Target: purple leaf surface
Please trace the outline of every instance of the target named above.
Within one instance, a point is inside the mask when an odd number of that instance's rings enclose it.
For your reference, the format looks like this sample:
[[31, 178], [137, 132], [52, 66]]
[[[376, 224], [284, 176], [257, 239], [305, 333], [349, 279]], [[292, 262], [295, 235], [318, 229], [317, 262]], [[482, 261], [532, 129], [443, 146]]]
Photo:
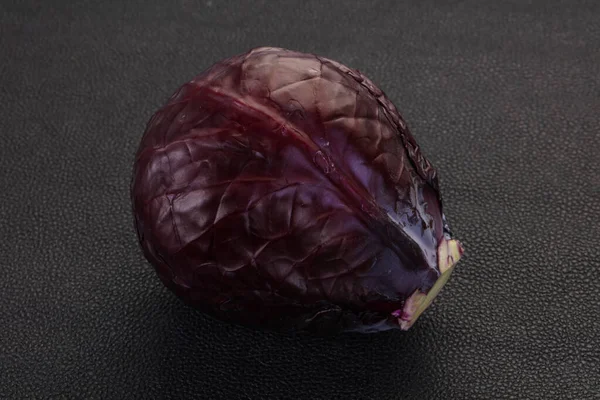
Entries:
[[151, 117], [137, 152], [131, 190], [135, 223], [141, 247], [163, 282], [185, 301], [216, 317], [233, 322], [281, 330], [310, 331], [318, 333], [346, 331], [369, 332], [395, 328], [408, 329], [441, 289], [462, 253], [461, 244], [451, 238], [443, 215], [436, 171], [426, 159], [393, 104], [370, 80], [359, 72], [324, 57], [264, 46], [218, 63], [183, 86]]

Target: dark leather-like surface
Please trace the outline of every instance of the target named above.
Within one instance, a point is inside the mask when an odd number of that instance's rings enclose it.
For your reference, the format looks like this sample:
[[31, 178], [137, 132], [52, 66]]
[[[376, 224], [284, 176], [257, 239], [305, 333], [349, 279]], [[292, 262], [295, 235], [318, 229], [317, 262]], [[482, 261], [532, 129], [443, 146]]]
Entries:
[[[600, 399], [600, 120], [600, 3], [596, 1], [388, 1], [234, 2], [208, 1], [50, 2], [5, 0], [0, 3], [0, 398], [105, 399]], [[335, 339], [286, 337], [217, 322], [186, 306], [163, 287], [139, 250], [133, 228], [128, 191], [134, 153], [148, 118], [178, 86], [218, 60], [264, 44], [320, 54], [361, 70], [385, 91], [402, 113], [427, 157], [439, 170], [445, 210], [456, 236], [464, 243], [467, 252], [444, 291], [410, 331], [345, 336]]]

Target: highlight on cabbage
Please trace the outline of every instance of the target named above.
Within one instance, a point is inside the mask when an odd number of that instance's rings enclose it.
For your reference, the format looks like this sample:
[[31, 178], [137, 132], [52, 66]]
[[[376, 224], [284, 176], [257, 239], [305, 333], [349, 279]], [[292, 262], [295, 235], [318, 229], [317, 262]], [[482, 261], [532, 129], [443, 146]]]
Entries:
[[279, 48], [261, 47], [219, 62], [184, 85], [150, 118], [136, 155], [131, 190], [135, 226], [143, 252], [166, 286], [188, 303], [222, 320], [284, 331], [334, 332], [347, 331], [370, 332], [391, 329], [408, 329], [434, 299], [451, 274], [463, 251], [459, 242], [452, 238], [443, 213], [437, 173], [423, 154], [392, 102], [363, 74], [330, 59]]

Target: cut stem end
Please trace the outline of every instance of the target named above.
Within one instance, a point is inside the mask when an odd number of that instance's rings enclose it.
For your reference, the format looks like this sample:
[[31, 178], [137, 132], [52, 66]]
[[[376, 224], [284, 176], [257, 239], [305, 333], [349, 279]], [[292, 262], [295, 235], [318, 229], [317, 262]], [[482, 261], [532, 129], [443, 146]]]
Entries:
[[456, 240], [443, 240], [438, 247], [438, 266], [440, 271], [440, 275], [428, 293], [424, 293], [417, 289], [407, 300], [401, 312], [392, 314], [398, 318], [398, 322], [402, 330], [408, 330], [425, 310], [430, 306], [450, 277], [455, 266], [462, 256], [464, 250], [461, 244]]

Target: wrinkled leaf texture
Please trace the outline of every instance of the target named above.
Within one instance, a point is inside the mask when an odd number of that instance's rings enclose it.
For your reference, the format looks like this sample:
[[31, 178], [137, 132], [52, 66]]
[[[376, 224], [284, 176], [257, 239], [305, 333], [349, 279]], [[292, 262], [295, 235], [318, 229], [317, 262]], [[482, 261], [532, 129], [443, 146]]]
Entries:
[[182, 86], [150, 120], [137, 151], [131, 190], [136, 229], [146, 258], [153, 264], [161, 280], [185, 301], [218, 318], [238, 323], [287, 331], [309, 331], [321, 333], [345, 331], [371, 332], [399, 327], [393, 312], [401, 309], [413, 291], [428, 292], [440, 275], [436, 247], [448, 234], [442, 212], [436, 172], [425, 158], [396, 109], [380, 89], [359, 72], [326, 58], [283, 49], [262, 47], [220, 62]]

